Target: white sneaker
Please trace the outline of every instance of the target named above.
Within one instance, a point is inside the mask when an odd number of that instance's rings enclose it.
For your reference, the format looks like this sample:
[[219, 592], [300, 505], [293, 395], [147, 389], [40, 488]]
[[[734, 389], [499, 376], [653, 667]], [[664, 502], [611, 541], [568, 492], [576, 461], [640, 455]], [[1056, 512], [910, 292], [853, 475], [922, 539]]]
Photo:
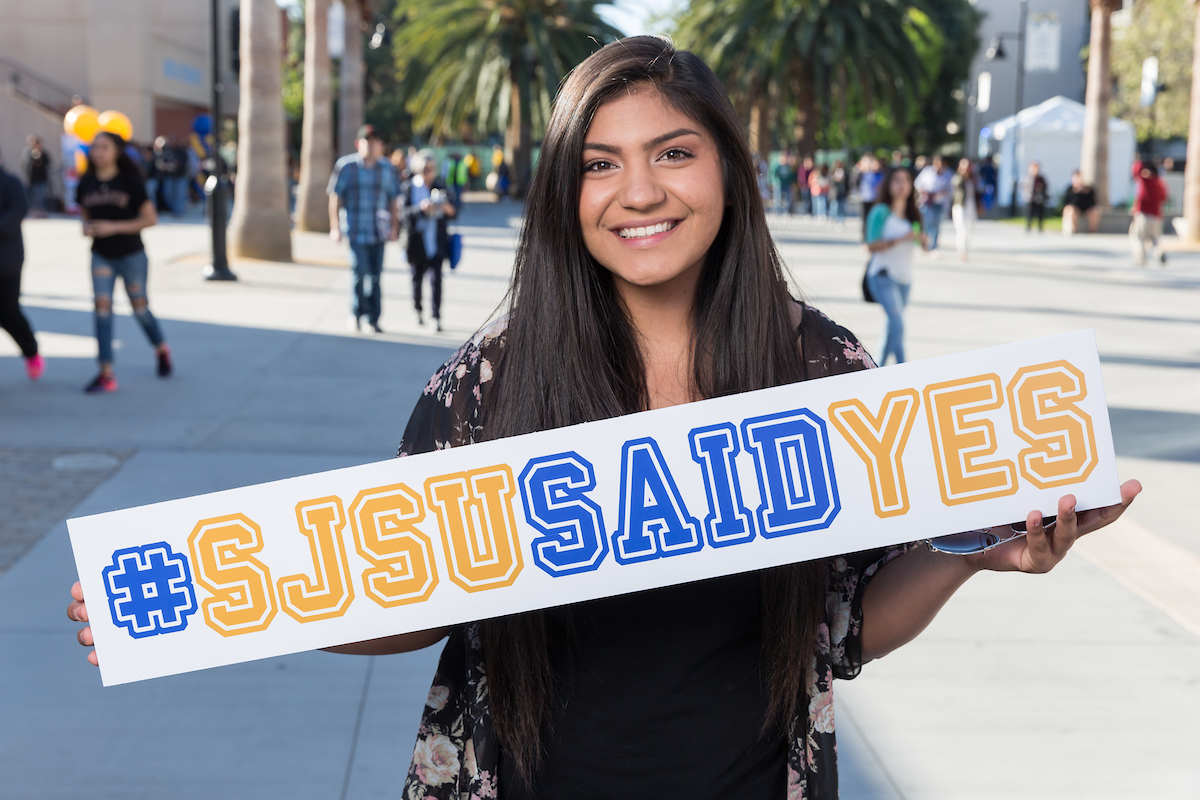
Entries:
[[349, 318], [347, 328], [352, 332], [360, 332], [362, 329], [362, 323], [361, 318], [353, 315]]

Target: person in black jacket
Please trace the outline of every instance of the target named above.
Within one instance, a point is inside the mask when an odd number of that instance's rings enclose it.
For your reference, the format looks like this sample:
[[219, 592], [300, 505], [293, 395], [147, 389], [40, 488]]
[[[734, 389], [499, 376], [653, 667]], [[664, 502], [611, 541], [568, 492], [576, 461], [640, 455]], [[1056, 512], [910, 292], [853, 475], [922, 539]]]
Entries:
[[27, 211], [27, 204], [23, 185], [19, 178], [4, 170], [2, 157], [0, 160], [0, 326], [13, 337], [25, 358], [27, 374], [31, 380], [38, 380], [44, 372], [44, 361], [38, 351], [38, 345], [31, 327], [19, 305], [21, 275], [24, 257], [24, 251], [21, 225]]
[[407, 235], [407, 257], [412, 269], [414, 307], [417, 313], [419, 324], [424, 324], [422, 298], [425, 272], [431, 273], [432, 291], [432, 315], [437, 331], [441, 331], [442, 268], [449, 251], [448, 219], [455, 218], [457, 212], [444, 182], [437, 178], [437, 165], [431, 155], [421, 152], [411, 158], [409, 164], [413, 176], [401, 186], [402, 218]]

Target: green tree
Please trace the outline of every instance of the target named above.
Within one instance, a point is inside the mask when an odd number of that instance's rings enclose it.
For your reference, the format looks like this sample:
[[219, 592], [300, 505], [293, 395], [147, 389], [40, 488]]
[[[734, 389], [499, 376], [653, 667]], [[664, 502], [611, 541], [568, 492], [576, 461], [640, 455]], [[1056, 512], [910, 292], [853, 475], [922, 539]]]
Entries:
[[[1117, 89], [1112, 100], [1112, 110], [1115, 115], [1134, 124], [1139, 140], [1181, 138], [1188, 135], [1189, 95], [1191, 89], [1195, 7], [1191, 0], [1141, 0], [1133, 5], [1131, 24], [1126, 27], [1114, 28], [1113, 35], [1111, 69]], [[1143, 61], [1152, 55], [1159, 59], [1159, 80], [1165, 87], [1152, 108], [1142, 108], [1139, 103]]]
[[843, 109], [852, 91], [857, 92], [869, 116], [880, 105], [888, 107], [896, 121], [904, 126], [925, 70], [914, 40], [925, 36], [909, 11], [927, 9], [927, 0], [694, 0], [680, 16], [674, 33], [677, 43], [703, 57], [728, 87], [737, 105], [759, 120], [755, 148], [763, 152], [770, 147], [764, 132], [772, 126], [762, 123], [772, 107], [792, 108], [793, 139], [804, 152], [816, 149], [818, 128], [830, 117], [834, 90]]
[[416, 128], [430, 131], [433, 137], [458, 136], [467, 128], [483, 132], [504, 129], [506, 157], [513, 171], [515, 192], [522, 193], [529, 180], [533, 134], [545, 128], [555, 91], [569, 71], [603, 44], [622, 35], [596, 13], [601, 0], [398, 0], [395, 10], [396, 18], [404, 20], [394, 37], [393, 50], [400, 75], [427, 70], [418, 92], [409, 101]]
[[963, 117], [965, 94], [962, 87], [970, 75], [971, 64], [980, 46], [978, 32], [983, 16], [967, 0], [924, 0], [925, 11], [914, 10], [911, 14], [917, 25], [923, 28], [925, 35], [914, 37], [914, 43], [921, 55], [926, 73], [919, 86], [916, 101], [909, 113], [908, 143], [914, 152], [932, 153], [958, 136], [949, 132], [948, 125], [958, 122]]

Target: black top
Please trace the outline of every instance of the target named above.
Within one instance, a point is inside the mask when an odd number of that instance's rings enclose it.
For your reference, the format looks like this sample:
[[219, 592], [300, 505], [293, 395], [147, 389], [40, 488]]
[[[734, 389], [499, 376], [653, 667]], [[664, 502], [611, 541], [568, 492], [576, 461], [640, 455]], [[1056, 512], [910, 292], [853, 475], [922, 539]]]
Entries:
[[1088, 186], [1084, 186], [1077, 191], [1072, 187], [1068, 189], [1064, 197], [1064, 206], [1075, 206], [1081, 212], [1086, 212], [1096, 205], [1094, 190]]
[[[415, 229], [416, 221], [425, 213], [412, 200], [413, 184], [411, 179], [403, 181], [400, 188], [401, 210], [401, 223], [407, 235], [406, 257], [410, 264], [417, 264], [427, 260], [437, 262], [449, 256], [448, 218], [444, 216], [437, 218], [437, 228], [438, 256], [432, 258], [427, 256], [422, 235]], [[435, 179], [429, 190], [438, 190], [448, 195], [447, 184], [440, 178]]]
[[[734, 797], [749, 800], [778, 800], [786, 790], [786, 739], [779, 725], [764, 737], [762, 729], [768, 710], [768, 689], [762, 667], [761, 573], [749, 573], [577, 604], [566, 611], [574, 629], [574, 647], [567, 650], [568, 635], [550, 636], [554, 673], [562, 677], [562, 691], [551, 728], [543, 738], [546, 758], [531, 790], [520, 778], [506, 749], [501, 754], [499, 787], [501, 800], [533, 800], [537, 798], [679, 798]], [[695, 736], [698, 730], [721, 732], [715, 736]]]
[[49, 175], [50, 157], [43, 151], [38, 151], [36, 157], [30, 149], [26, 161], [26, 168], [28, 181], [31, 185], [47, 183]]
[[19, 272], [22, 266], [24, 255], [21, 223], [27, 211], [27, 203], [23, 184], [16, 176], [0, 168], [0, 274]]
[[[120, 173], [110, 180], [101, 182], [90, 172], [82, 177], [77, 188], [76, 196], [78, 204], [86, 210], [88, 217], [92, 220], [122, 221], [136, 219], [142, 205], [148, 198], [141, 176], [134, 173]], [[94, 238], [91, 252], [104, 257], [117, 258], [145, 249], [139, 233]]]

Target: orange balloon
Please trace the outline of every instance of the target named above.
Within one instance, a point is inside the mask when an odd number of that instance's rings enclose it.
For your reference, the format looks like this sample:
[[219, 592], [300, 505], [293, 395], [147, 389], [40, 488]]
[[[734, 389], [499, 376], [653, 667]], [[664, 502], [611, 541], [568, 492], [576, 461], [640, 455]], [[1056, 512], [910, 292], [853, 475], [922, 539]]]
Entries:
[[86, 173], [88, 164], [86, 154], [81, 150], [76, 150], [74, 154], [75, 170], [77, 175], [81, 176]]
[[97, 110], [87, 105], [77, 105], [69, 110], [64, 117], [64, 132], [75, 136], [85, 143], [90, 144], [100, 127], [100, 121]]
[[113, 133], [119, 136], [127, 142], [131, 139], [133, 131], [132, 123], [128, 117], [121, 112], [109, 110], [102, 113], [98, 116], [99, 129], [108, 132]]

